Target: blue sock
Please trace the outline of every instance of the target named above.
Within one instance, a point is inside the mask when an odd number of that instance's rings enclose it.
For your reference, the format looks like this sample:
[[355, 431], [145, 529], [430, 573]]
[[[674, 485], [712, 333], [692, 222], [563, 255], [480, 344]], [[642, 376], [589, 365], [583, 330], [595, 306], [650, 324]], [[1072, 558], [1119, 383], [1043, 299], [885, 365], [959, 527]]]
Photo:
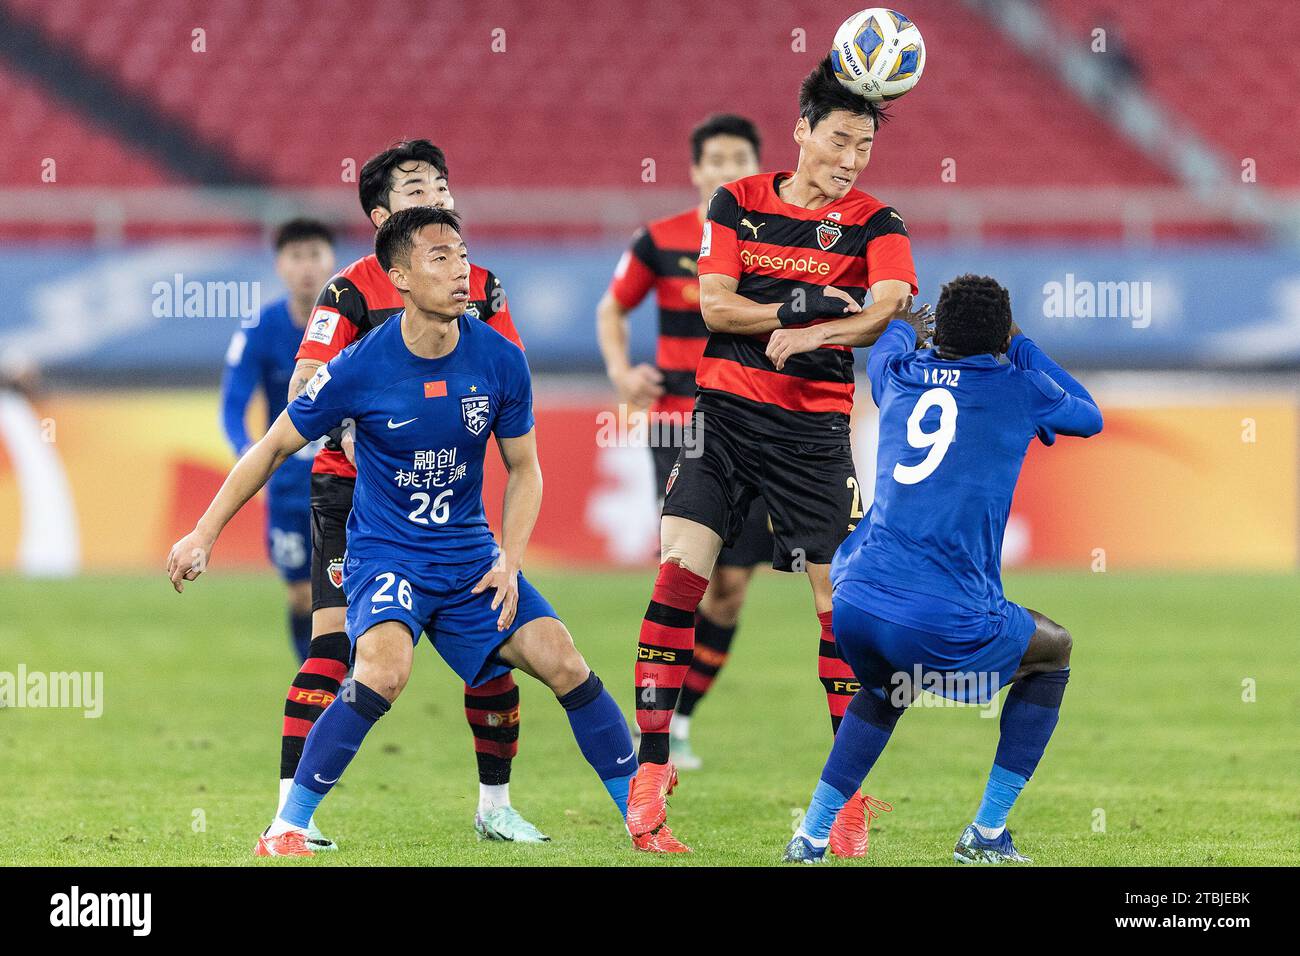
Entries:
[[834, 744], [802, 826], [803, 832], [817, 841], [828, 839], [835, 817], [844, 805], [857, 791], [885, 747], [904, 708], [894, 707], [884, 696], [863, 687], [852, 697], [836, 735]]
[[310, 613], [301, 615], [290, 612], [289, 616], [291, 641], [294, 649], [301, 663], [307, 659], [312, 637], [312, 617]]
[[1058, 721], [1060, 707], [1069, 674], [1069, 667], [1058, 671], [1030, 675], [1015, 683], [1007, 694], [1000, 718], [1000, 739], [984, 795], [974, 822], [982, 827], [993, 829], [1004, 827], [1011, 808], [1036, 768]]
[[328, 706], [317, 720], [308, 735], [290, 794], [280, 815], [286, 821], [298, 827], [306, 827], [317, 807], [345, 770], [371, 727], [390, 707], [389, 702], [374, 690], [351, 678], [342, 683], [336, 700]]
[[628, 785], [638, 766], [629, 729], [621, 711], [593, 671], [586, 681], [558, 699], [567, 713], [574, 736], [583, 755], [595, 770], [624, 817], [627, 811]]

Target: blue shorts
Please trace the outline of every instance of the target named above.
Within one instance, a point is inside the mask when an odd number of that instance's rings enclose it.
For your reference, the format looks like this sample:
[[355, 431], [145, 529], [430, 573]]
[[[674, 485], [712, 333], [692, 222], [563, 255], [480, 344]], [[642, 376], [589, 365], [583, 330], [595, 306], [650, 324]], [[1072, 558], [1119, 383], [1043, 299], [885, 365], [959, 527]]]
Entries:
[[405, 564], [384, 559], [365, 561], [349, 557], [344, 566], [344, 588], [348, 601], [346, 629], [354, 648], [360, 636], [378, 623], [394, 619], [407, 625], [417, 643], [422, 632], [428, 635], [438, 653], [465, 683], [475, 687], [512, 669], [496, 655], [498, 650], [521, 626], [539, 618], [559, 618], [550, 604], [521, 573], [518, 580], [519, 596], [515, 618], [505, 631], [496, 630], [501, 608], [491, 609], [496, 593], [492, 587], [477, 595], [470, 591], [492, 567], [496, 559], [465, 565], [439, 565], [414, 562]]
[[286, 582], [295, 582], [309, 579], [311, 570], [311, 539], [310, 506], [308, 496], [304, 494], [279, 494], [272, 492], [269, 496], [267, 515], [267, 548], [270, 559]]
[[[884, 691], [887, 696], [909, 686], [968, 703], [988, 703], [1017, 670], [1037, 625], [1023, 606], [1006, 601], [1001, 613], [993, 616], [985, 634], [956, 636], [939, 634], [886, 620], [846, 600], [838, 590], [833, 601], [833, 629], [838, 648], [865, 688]], [[910, 702], [910, 695], [896, 703]]]

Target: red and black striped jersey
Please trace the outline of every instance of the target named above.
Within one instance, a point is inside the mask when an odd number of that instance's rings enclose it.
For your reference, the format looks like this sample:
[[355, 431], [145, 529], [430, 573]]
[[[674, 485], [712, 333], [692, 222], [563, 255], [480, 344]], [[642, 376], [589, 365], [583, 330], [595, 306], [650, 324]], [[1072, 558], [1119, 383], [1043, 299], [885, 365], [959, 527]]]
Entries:
[[[698, 274], [723, 274], [738, 280], [738, 293], [757, 303], [786, 302], [799, 287], [812, 292], [831, 285], [863, 301], [873, 283], [888, 279], [906, 281], [916, 292], [916, 274], [904, 221], [894, 209], [853, 188], [845, 196], [815, 210], [783, 202], [777, 188], [792, 172], [753, 175], [719, 188], [710, 201], [698, 263]], [[697, 371], [698, 408], [739, 420], [764, 434], [807, 441], [842, 441], [847, 438], [854, 393], [852, 348], [831, 345], [791, 357], [778, 372], [765, 354], [769, 334], [750, 335], [711, 333]]]
[[[354, 262], [335, 275], [320, 293], [305, 330], [296, 358], [328, 362], [355, 341], [403, 309], [402, 297], [374, 256], [370, 254]], [[522, 343], [513, 322], [503, 288], [493, 273], [477, 265], [470, 264], [470, 301], [465, 312], [484, 321], [522, 349]], [[355, 477], [355, 468], [332, 440], [318, 454], [313, 464], [313, 472]]]
[[624, 309], [632, 310], [654, 288], [658, 309], [659, 332], [656, 350], [656, 364], [663, 375], [664, 394], [654, 403], [651, 414], [668, 413], [690, 415], [696, 392], [696, 368], [703, 354], [709, 334], [700, 312], [697, 267], [703, 223], [697, 208], [652, 222], [639, 231], [619, 262], [609, 291]]

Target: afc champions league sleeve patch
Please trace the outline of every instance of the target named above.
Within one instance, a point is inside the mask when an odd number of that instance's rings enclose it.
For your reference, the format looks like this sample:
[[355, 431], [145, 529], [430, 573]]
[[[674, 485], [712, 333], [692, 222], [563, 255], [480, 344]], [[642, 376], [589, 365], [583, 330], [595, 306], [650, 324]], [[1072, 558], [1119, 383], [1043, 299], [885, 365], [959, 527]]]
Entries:
[[706, 219], [703, 224], [700, 252], [700, 257], [705, 257], [711, 255], [711, 220]]
[[490, 411], [490, 398], [486, 395], [468, 395], [461, 398], [461, 409], [463, 422], [468, 431], [476, 437], [483, 433], [489, 423]]
[[331, 374], [328, 367], [323, 365], [317, 371], [305, 388], [304, 393], [308, 399], [314, 402], [321, 389], [328, 383], [331, 378]]
[[329, 344], [332, 340], [341, 315], [338, 311], [323, 307], [317, 307], [313, 312], [308, 324], [307, 340], [321, 344]]

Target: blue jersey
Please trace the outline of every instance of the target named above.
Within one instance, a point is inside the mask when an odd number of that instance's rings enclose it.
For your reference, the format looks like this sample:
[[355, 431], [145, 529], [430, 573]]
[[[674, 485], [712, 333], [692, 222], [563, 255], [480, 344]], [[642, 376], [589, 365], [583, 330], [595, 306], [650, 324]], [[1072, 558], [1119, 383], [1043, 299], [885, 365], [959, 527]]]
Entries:
[[1001, 549], [1012, 497], [1029, 443], [1034, 437], [1051, 446], [1058, 434], [1088, 436], [1101, 431], [1102, 415], [1089, 393], [1024, 335], [1013, 338], [1006, 365], [988, 353], [957, 360], [940, 359], [933, 350], [915, 351], [915, 334], [905, 322], [893, 321], [874, 347], [867, 363], [873, 398], [879, 409], [879, 436], [874, 501], [869, 513], [838, 549], [831, 572], [836, 589], [848, 599], [886, 620], [943, 634], [968, 636], [986, 632], [1005, 611], [1001, 577]]
[[[280, 299], [263, 308], [256, 323], [235, 332], [228, 349], [221, 387], [221, 419], [224, 432], [236, 455], [241, 455], [252, 442], [245, 428], [245, 413], [253, 393], [260, 388], [265, 396], [269, 421], [273, 421], [285, 407], [289, 384], [296, 362], [295, 358], [304, 330], [293, 322], [286, 299]], [[285, 494], [300, 495], [305, 502], [309, 494], [311, 462], [316, 448], [310, 447], [284, 464], [272, 477], [269, 487], [273, 495]]]
[[494, 556], [497, 550], [482, 504], [483, 462], [490, 437], [511, 438], [525, 435], [534, 427], [530, 375], [523, 351], [484, 322], [462, 316], [458, 321], [460, 339], [451, 353], [439, 359], [423, 359], [410, 352], [402, 336], [404, 316], [401, 312], [328, 362], [287, 410], [300, 435], [310, 438], [322, 435], [349, 419], [355, 424], [356, 486], [347, 528], [348, 561], [386, 559], [405, 562], [470, 563]]

